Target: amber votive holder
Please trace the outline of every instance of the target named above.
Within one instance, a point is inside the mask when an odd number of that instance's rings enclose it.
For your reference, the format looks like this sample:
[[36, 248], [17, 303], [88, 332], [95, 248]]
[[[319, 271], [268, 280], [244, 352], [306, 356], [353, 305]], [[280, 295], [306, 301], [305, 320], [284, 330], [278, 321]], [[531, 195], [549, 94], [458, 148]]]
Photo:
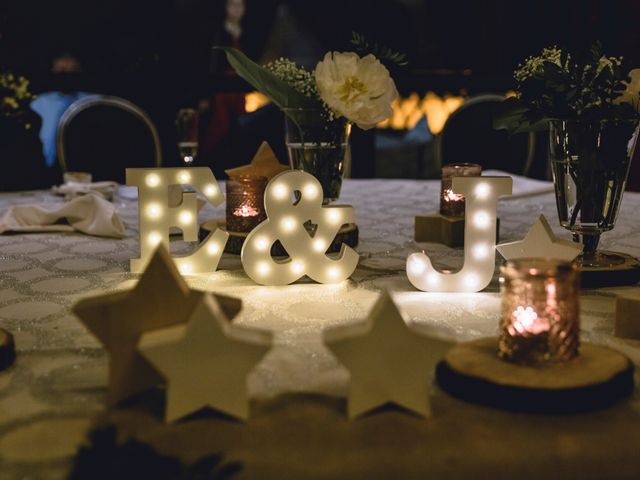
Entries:
[[267, 218], [264, 205], [264, 194], [267, 183], [267, 178], [263, 176], [235, 176], [229, 178], [226, 183], [226, 227], [228, 231], [248, 233]]
[[570, 263], [556, 259], [524, 258], [507, 262], [501, 269], [502, 295], [499, 346], [499, 355], [502, 359], [522, 364], [542, 364], [550, 362], [561, 362], [573, 359], [578, 355], [579, 344], [580, 312], [579, 305], [580, 283], [579, 271]]
[[482, 171], [481, 165], [472, 163], [455, 163], [442, 166], [441, 188], [440, 199], [440, 214], [445, 216], [454, 217], [464, 217], [465, 213], [465, 199], [463, 195], [457, 194], [452, 190], [452, 181], [453, 177], [471, 176], [480, 176]]

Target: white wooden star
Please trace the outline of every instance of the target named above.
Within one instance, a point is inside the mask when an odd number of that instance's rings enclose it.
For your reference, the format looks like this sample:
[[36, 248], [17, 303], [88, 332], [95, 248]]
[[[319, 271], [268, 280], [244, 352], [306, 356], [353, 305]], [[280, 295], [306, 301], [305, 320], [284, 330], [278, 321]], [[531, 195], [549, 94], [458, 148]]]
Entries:
[[165, 420], [170, 422], [208, 406], [226, 414], [243, 420], [249, 418], [249, 403], [247, 391], [247, 376], [261, 360], [271, 347], [272, 336], [270, 332], [233, 326], [217, 298], [210, 295], [204, 295], [186, 324], [144, 334], [138, 344], [141, 354], [165, 377], [167, 384], [167, 402]]
[[450, 342], [423, 335], [409, 328], [395, 305], [388, 292], [383, 292], [366, 321], [354, 325], [332, 328], [323, 332], [323, 339], [326, 345], [349, 371], [351, 376], [348, 395], [348, 417], [353, 418], [388, 403], [394, 403], [425, 417], [430, 416], [429, 392], [432, 381], [431, 375], [436, 364], [451, 346]]
[[522, 258], [552, 258], [559, 259], [571, 262], [582, 252], [583, 246], [576, 242], [560, 239], [556, 237], [544, 215], [541, 214], [536, 222], [531, 228], [523, 240], [505, 243], [496, 246], [498, 251], [506, 260], [510, 260]]

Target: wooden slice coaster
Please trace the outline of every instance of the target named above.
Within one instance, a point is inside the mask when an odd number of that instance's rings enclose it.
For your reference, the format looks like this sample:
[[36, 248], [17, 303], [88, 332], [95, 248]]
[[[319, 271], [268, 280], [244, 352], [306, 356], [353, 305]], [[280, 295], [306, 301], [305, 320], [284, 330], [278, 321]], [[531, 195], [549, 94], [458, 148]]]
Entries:
[[611, 259], [611, 264], [607, 266], [599, 266], [595, 267], [576, 263], [581, 275], [581, 286], [584, 288], [596, 288], [629, 285], [634, 285], [640, 281], [640, 261], [636, 258], [626, 254], [615, 252], [602, 251], [598, 253]]
[[498, 356], [497, 338], [485, 338], [460, 344], [452, 348], [436, 368], [436, 377], [439, 385], [450, 394], [467, 401], [517, 411], [536, 413], [572, 413], [603, 408], [630, 394], [634, 387], [632, 362], [624, 355], [608, 348], [590, 344], [581, 345], [579, 356], [573, 361], [536, 366], [525, 366], [501, 360]]
[[[359, 240], [359, 229], [355, 223], [350, 223], [342, 226], [326, 253], [339, 253], [342, 243], [352, 247], [356, 247]], [[225, 253], [240, 254], [244, 241], [249, 233], [228, 231], [229, 237], [224, 249]], [[200, 228], [200, 239], [201, 241], [212, 231], [218, 228], [226, 231], [226, 222], [222, 219], [215, 219], [203, 223]], [[286, 256], [287, 254], [280, 242], [276, 242], [273, 246], [271, 252], [271, 256]]]
[[0, 371], [5, 369], [9, 367], [14, 363], [15, 359], [15, 346], [13, 336], [8, 332], [6, 330], [0, 329]]

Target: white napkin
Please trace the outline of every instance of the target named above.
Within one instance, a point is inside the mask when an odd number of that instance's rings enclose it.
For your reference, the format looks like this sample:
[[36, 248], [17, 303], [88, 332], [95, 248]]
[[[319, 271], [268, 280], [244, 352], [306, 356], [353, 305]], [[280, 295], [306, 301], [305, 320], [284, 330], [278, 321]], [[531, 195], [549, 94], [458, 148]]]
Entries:
[[[71, 231], [76, 230], [91, 235], [123, 238], [125, 228], [123, 223], [116, 211], [114, 205], [97, 194], [92, 193], [84, 196], [77, 197], [57, 208], [49, 209], [39, 205], [21, 205], [10, 207], [0, 220], [0, 234], [8, 231], [21, 232], [60, 231]], [[64, 218], [68, 223], [55, 223]]]
[[69, 197], [73, 197], [90, 193], [97, 193], [104, 197], [104, 198], [111, 199], [114, 193], [118, 188], [118, 183], [111, 181], [105, 181], [88, 183], [75, 182], [71, 181], [59, 186], [52, 187], [53, 192], [57, 194], [65, 195]]

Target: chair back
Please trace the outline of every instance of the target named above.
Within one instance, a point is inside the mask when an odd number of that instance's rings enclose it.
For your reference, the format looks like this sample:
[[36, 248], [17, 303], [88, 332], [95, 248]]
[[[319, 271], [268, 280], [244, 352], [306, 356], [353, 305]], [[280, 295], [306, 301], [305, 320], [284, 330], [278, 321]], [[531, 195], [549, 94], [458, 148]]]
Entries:
[[535, 153], [536, 137], [534, 133], [518, 134], [511, 136], [505, 130], [494, 130], [493, 121], [497, 106], [504, 100], [505, 96], [494, 94], [484, 94], [467, 99], [447, 120], [442, 131], [436, 138], [435, 152], [436, 160], [442, 165], [452, 163], [470, 162], [480, 164], [485, 169], [496, 169], [527, 176], [532, 168]]
[[158, 167], [162, 164], [160, 140], [155, 126], [150, 118], [141, 108], [126, 100], [118, 97], [99, 95], [92, 95], [78, 100], [71, 104], [63, 114], [58, 124], [56, 141], [58, 158], [62, 171], [81, 171], [91, 173], [94, 181], [113, 180], [121, 183], [125, 183], [125, 169], [129, 167]]

